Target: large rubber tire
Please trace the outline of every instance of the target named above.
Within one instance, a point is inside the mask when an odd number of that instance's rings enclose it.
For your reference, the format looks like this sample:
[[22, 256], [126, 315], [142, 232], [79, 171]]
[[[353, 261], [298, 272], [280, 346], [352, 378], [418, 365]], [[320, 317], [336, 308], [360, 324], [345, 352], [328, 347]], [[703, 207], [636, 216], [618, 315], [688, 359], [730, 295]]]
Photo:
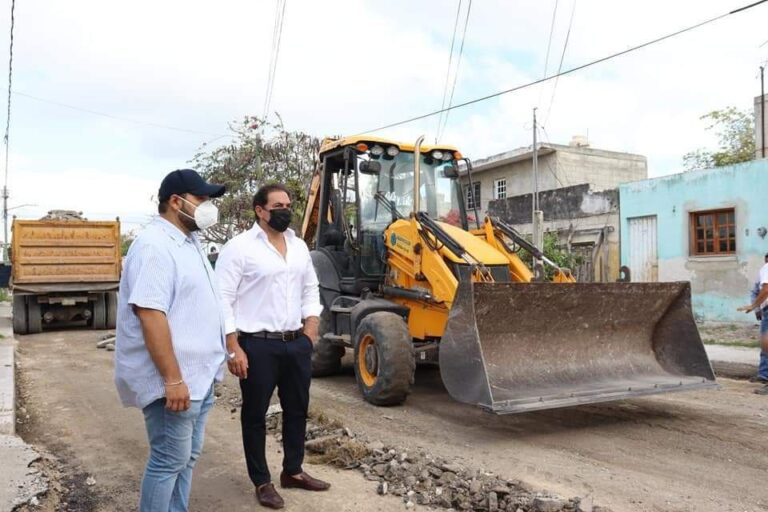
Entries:
[[42, 318], [41, 307], [36, 296], [32, 295], [27, 297], [28, 333], [30, 334], [34, 334], [42, 332]]
[[365, 317], [358, 327], [355, 334], [354, 367], [357, 382], [365, 400], [373, 404], [383, 406], [402, 404], [409, 394], [414, 381], [415, 363], [412, 340], [406, 323], [400, 316], [390, 312], [376, 312]]
[[106, 292], [106, 329], [115, 329], [117, 321], [117, 306], [118, 294], [115, 292]]
[[106, 329], [107, 323], [107, 315], [106, 294], [99, 294], [93, 304], [92, 327], [93, 329], [102, 330]]
[[16, 334], [28, 334], [28, 320], [26, 300], [26, 296], [22, 295], [14, 295], [13, 298], [12, 314], [13, 322], [13, 332]]
[[345, 353], [345, 348], [334, 344], [326, 340], [322, 339], [322, 335], [330, 331], [330, 319], [331, 313], [329, 308], [324, 305], [324, 309], [320, 316], [320, 324], [318, 330], [321, 338], [315, 343], [312, 356], [312, 377], [324, 377], [334, 375], [339, 373], [341, 369], [341, 361]]

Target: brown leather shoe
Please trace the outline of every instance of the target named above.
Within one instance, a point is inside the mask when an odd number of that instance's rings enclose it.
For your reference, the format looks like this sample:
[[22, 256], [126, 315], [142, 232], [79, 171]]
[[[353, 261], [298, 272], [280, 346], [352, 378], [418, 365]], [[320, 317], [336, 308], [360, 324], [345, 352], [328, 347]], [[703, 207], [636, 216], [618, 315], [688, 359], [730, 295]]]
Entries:
[[311, 491], [323, 491], [328, 490], [331, 486], [331, 484], [312, 477], [305, 472], [301, 473], [298, 478], [289, 475], [284, 472], [281, 472], [280, 479], [280, 484], [282, 488], [299, 488]]
[[256, 496], [259, 502], [262, 506], [274, 509], [280, 509], [284, 507], [284, 501], [280, 495], [277, 492], [272, 482], [256, 487]]

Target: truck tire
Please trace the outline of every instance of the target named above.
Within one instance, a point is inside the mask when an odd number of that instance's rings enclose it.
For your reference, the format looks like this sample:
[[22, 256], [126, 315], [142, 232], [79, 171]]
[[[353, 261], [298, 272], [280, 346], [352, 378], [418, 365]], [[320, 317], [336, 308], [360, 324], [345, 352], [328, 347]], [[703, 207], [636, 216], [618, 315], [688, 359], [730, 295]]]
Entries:
[[330, 317], [331, 313], [327, 307], [326, 306], [320, 316], [319, 330], [320, 339], [315, 343], [312, 356], [312, 377], [324, 377], [334, 375], [339, 373], [341, 368], [341, 360], [345, 353], [344, 347], [335, 345], [328, 341], [323, 339], [322, 335], [330, 331]]
[[406, 323], [401, 316], [394, 313], [382, 311], [373, 313], [365, 317], [359, 325], [355, 333], [354, 368], [357, 382], [365, 400], [373, 404], [384, 406], [402, 404], [410, 392], [414, 380], [415, 362], [412, 340]]
[[117, 320], [117, 304], [118, 296], [117, 292], [107, 292], [106, 297], [106, 329], [115, 329]]
[[42, 332], [42, 316], [40, 303], [34, 295], [27, 296], [28, 334], [34, 334]]
[[107, 315], [106, 294], [98, 294], [93, 304], [92, 329], [102, 330], [106, 329], [107, 323]]
[[12, 317], [13, 319], [13, 330], [15, 334], [27, 334], [28, 330], [27, 317], [28, 319], [26, 300], [26, 296], [22, 295], [13, 295]]

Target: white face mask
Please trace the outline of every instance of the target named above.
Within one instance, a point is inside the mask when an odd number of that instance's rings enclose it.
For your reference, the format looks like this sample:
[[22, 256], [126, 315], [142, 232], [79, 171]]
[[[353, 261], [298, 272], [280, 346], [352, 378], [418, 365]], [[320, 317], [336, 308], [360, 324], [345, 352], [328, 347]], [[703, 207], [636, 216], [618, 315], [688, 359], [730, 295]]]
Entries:
[[189, 201], [179, 196], [183, 201], [195, 207], [194, 213], [194, 217], [192, 217], [180, 210], [180, 213], [194, 220], [198, 228], [202, 230], [208, 229], [218, 223], [218, 208], [209, 199], [197, 205], [195, 205]]

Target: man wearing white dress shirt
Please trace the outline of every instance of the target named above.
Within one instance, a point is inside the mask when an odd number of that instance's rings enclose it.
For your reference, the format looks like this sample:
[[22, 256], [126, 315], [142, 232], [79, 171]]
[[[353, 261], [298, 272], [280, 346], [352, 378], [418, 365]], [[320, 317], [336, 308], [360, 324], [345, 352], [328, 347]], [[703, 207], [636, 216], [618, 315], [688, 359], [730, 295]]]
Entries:
[[291, 202], [288, 190], [280, 184], [262, 186], [254, 196], [253, 205], [257, 220], [252, 228], [229, 241], [220, 252], [216, 267], [216, 276], [222, 296], [228, 355], [228, 367], [233, 374], [239, 377], [242, 395], [241, 424], [246, 462], [249, 476], [255, 487], [258, 501], [265, 507], [282, 508], [284, 503], [272, 484], [265, 453], [266, 427], [265, 415], [276, 386], [283, 412], [283, 440], [284, 454], [280, 483], [283, 488], [293, 487], [314, 491], [327, 490], [331, 485], [305, 474], [302, 467], [311, 375], [311, 359], [314, 343], [318, 337], [319, 316], [322, 310], [319, 297], [319, 284], [306, 244], [288, 227], [292, 219]]

